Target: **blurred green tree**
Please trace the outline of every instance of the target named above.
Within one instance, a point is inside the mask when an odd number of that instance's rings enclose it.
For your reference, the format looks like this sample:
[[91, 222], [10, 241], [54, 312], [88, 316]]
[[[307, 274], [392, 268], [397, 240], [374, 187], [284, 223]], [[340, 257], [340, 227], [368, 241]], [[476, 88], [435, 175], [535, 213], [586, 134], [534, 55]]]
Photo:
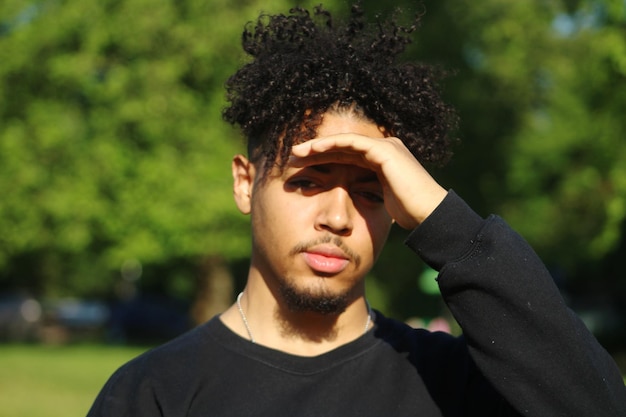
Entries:
[[[243, 149], [239, 134], [221, 121], [225, 80], [243, 60], [238, 44], [244, 22], [254, 19], [261, 8], [259, 1], [148, 0], [104, 1], [65, 0], [57, 2], [6, 0], [0, 6], [0, 191], [0, 285], [6, 288], [24, 288], [43, 296], [109, 295], [123, 276], [132, 281], [141, 277], [141, 286], [187, 297], [207, 285], [206, 277], [224, 270], [224, 261], [248, 255], [247, 219], [239, 214], [232, 203], [229, 165], [233, 154]], [[287, 1], [262, 1], [263, 7], [285, 10]]]
[[615, 257], [623, 254], [626, 211], [626, 148], [624, 144], [626, 121], [624, 117], [626, 80], [626, 6], [622, 1], [589, 1], [535, 2], [512, 4], [499, 1], [487, 1], [478, 8], [459, 3], [447, 7], [451, 20], [459, 23], [464, 34], [462, 48], [469, 77], [462, 76], [455, 90], [462, 107], [464, 146], [460, 172], [453, 167], [452, 174], [472, 173], [482, 195], [481, 207], [489, 207], [503, 216], [528, 239], [549, 265], [562, 270], [580, 286], [594, 285], [600, 290], [624, 288], [623, 274], [612, 267]]
[[[108, 295], [123, 276], [132, 281], [141, 275], [141, 286], [187, 297], [197, 293], [205, 300], [214, 282], [205, 277], [226, 275], [224, 261], [234, 265], [248, 254], [247, 219], [239, 215], [231, 201], [229, 162], [232, 154], [242, 149], [238, 134], [220, 120], [224, 81], [242, 61], [239, 42], [242, 25], [262, 11], [285, 11], [294, 1], [206, 0], [39, 1], [6, 0], [0, 4], [0, 240], [0, 286], [28, 288], [44, 295]], [[583, 277], [591, 271], [601, 277], [589, 281], [605, 290], [626, 287], [619, 261], [626, 250], [626, 149], [622, 143], [625, 131], [626, 7], [620, 0], [518, 1], [486, 0], [480, 3], [400, 0], [393, 3], [362, 0], [368, 15], [391, 13], [397, 7], [426, 15], [406, 58], [440, 64], [456, 73], [443, 83], [450, 102], [460, 110], [462, 140], [449, 167], [433, 171], [444, 185], [454, 188], [482, 214], [500, 213], [533, 244], [548, 264], [564, 268], [570, 276]], [[373, 304], [398, 317], [436, 314], [441, 308], [440, 300], [419, 290], [417, 283], [422, 265], [400, 246], [406, 233], [395, 229], [371, 279]], [[334, 0], [324, 6], [345, 14], [345, 3]]]
[[[370, 0], [365, 2], [367, 9], [386, 15], [399, 8], [417, 13], [425, 13], [415, 41], [407, 52], [407, 58], [441, 65], [453, 73], [443, 84], [449, 101], [457, 107], [461, 118], [460, 139], [455, 155], [447, 168], [431, 170], [444, 185], [455, 189], [482, 215], [494, 212], [500, 214], [533, 245], [558, 278], [565, 276], [568, 291], [609, 295], [617, 303], [626, 296], [626, 280], [620, 262], [626, 252], [626, 143], [626, 119], [623, 115], [626, 104], [626, 5], [623, 1], [603, 0], [513, 2], [498, 0], [485, 0], [478, 6], [470, 2], [404, 1], [381, 3]], [[396, 265], [403, 252], [393, 239], [402, 239], [404, 234], [392, 235], [391, 253], [384, 253], [379, 264], [399, 271], [398, 283], [381, 283], [394, 297], [390, 307], [404, 316], [421, 308], [413, 301], [417, 295], [429, 306], [436, 307], [431, 297], [417, 293], [416, 287], [407, 292], [407, 283], [415, 283], [415, 272], [410, 277]], [[382, 270], [376, 276], [384, 277]]]
[[589, 262], [596, 265], [619, 249], [626, 217], [626, 119], [623, 114], [626, 107], [626, 7], [624, 2], [583, 2], [573, 11], [562, 10], [555, 16], [551, 30], [550, 48], [536, 65], [535, 75], [538, 92], [534, 101], [522, 111], [523, 124], [513, 136], [506, 178], [508, 200], [503, 206], [503, 213], [516, 223], [541, 252], [564, 267], [574, 271]]

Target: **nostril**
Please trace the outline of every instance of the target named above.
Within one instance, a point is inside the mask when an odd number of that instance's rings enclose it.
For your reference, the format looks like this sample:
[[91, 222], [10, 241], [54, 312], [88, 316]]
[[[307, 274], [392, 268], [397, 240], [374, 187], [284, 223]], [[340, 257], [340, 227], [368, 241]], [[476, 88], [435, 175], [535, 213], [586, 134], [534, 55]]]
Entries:
[[350, 234], [351, 233], [351, 229], [346, 227], [344, 228], [338, 229], [340, 228], [334, 228], [329, 226], [325, 226], [325, 230], [326, 230], [336, 235], [342, 236], [346, 236]]
[[350, 234], [352, 230], [351, 222], [343, 218], [336, 218], [329, 221], [324, 222], [320, 223], [321, 229], [322, 229], [337, 235], [345, 236]]

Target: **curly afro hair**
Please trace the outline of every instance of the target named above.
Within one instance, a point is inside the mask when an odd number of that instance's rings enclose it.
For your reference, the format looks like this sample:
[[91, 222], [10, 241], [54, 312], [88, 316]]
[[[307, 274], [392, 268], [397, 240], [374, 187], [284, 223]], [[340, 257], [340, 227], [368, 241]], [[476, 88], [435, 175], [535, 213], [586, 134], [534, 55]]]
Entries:
[[318, 6], [312, 13], [299, 7], [291, 9], [289, 15], [261, 15], [256, 23], [248, 22], [243, 33], [243, 50], [253, 58], [226, 82], [227, 99], [231, 105], [223, 110], [223, 119], [241, 128], [248, 141], [248, 153], [253, 162], [263, 160], [265, 172], [274, 165], [284, 167], [292, 145], [314, 138], [326, 111], [348, 111], [375, 122], [386, 135], [400, 138], [419, 161], [439, 165], [445, 163], [450, 155], [450, 133], [456, 128], [457, 118], [453, 109], [442, 100], [438, 84], [443, 72], [432, 66], [417, 63], [399, 62], [399, 56], [411, 41], [409, 36], [416, 28], [420, 17], [409, 27], [399, 26], [394, 20], [369, 26], [360, 7], [352, 6], [349, 20], [337, 26], [329, 12]]

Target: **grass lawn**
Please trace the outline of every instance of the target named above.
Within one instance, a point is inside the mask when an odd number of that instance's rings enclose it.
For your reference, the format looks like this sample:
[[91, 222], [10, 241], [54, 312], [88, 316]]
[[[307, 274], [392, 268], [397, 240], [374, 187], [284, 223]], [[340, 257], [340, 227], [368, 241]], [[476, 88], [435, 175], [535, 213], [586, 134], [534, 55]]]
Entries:
[[20, 345], [0, 345], [0, 414], [4, 416], [19, 417], [84, 417], [95, 397], [107, 379], [121, 364], [143, 352], [146, 348], [130, 347], [114, 347], [90, 345], [54, 346]]
[[130, 347], [116, 347], [89, 345], [54, 346], [20, 345], [0, 345], [0, 415], [10, 417], [84, 417], [98, 392], [111, 374], [122, 364], [146, 350], [146, 348]]

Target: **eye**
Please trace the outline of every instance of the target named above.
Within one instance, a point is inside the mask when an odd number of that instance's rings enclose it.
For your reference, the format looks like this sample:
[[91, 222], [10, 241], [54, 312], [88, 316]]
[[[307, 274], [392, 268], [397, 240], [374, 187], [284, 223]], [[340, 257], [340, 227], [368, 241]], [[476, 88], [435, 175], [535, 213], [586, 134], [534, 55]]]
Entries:
[[294, 188], [302, 189], [304, 190], [311, 189], [317, 186], [317, 184], [310, 180], [306, 179], [296, 179], [289, 181], [289, 185]]
[[298, 177], [300, 178], [294, 178], [286, 182], [285, 185], [286, 190], [293, 192], [298, 192], [304, 195], [311, 195], [317, 191], [321, 187], [318, 183], [308, 178]]

